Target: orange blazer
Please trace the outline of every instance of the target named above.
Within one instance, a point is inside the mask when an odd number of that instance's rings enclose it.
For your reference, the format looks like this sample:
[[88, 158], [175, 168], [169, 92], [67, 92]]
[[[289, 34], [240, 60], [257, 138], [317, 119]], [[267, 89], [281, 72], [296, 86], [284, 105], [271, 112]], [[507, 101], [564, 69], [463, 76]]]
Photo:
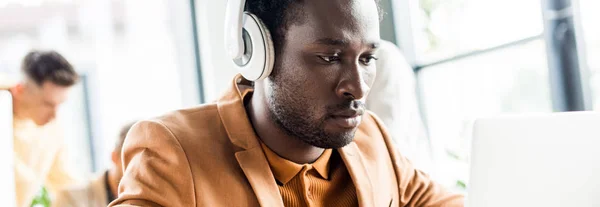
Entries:
[[[246, 93], [251, 92], [251, 84], [238, 75], [234, 80], [229, 90], [216, 102], [174, 112], [158, 118], [137, 123], [128, 134], [123, 149], [124, 175], [119, 186], [119, 197], [108, 206], [173, 206], [177, 207], [198, 206], [283, 206], [282, 198], [259, 141], [247, 116], [242, 98]], [[422, 172], [416, 169], [396, 150], [388, 133], [376, 116], [371, 113], [366, 113], [352, 143], [338, 150], [355, 185], [360, 206], [375, 206], [446, 207], [463, 206], [463, 197], [446, 191]]]

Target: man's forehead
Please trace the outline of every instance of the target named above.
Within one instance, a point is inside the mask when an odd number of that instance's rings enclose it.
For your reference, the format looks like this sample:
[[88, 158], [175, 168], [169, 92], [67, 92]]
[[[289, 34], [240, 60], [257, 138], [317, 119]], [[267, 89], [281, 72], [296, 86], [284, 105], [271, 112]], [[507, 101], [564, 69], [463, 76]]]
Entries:
[[[321, 38], [316, 40], [313, 44], [324, 45], [334, 46], [343, 47], [349, 47], [350, 45], [356, 43], [348, 39], [343, 38], [339, 39], [328, 37], [324, 37], [326, 38]], [[380, 44], [380, 42], [379, 38], [373, 38], [369, 39], [359, 40], [361, 44], [367, 45], [367, 47], [374, 49], [379, 48]]]
[[376, 0], [325, 0], [327, 1], [319, 0], [306, 0], [302, 5], [303, 14], [307, 17], [314, 17], [317, 19], [335, 19], [340, 17], [347, 18], [370, 18], [374, 17], [378, 22], [379, 18], [379, 12]]
[[374, 0], [334, 0], [328, 1], [316, 0], [306, 1], [304, 11], [306, 19], [303, 30], [311, 29], [319, 32], [313, 34], [313, 39], [328, 39], [348, 40], [355, 39], [353, 36], [357, 34], [366, 35], [364, 38], [376, 40], [379, 36], [379, 18], [376, 4]]

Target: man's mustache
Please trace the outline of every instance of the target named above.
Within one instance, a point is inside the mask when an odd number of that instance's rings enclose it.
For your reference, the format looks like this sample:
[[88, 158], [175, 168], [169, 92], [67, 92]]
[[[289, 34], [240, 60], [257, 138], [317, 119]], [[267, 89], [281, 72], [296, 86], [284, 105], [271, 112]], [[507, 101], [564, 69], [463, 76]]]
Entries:
[[347, 113], [350, 111], [353, 111], [360, 115], [364, 114], [365, 110], [366, 110], [365, 103], [362, 101], [348, 101], [332, 106], [328, 107], [327, 110], [328, 114], [332, 114]]

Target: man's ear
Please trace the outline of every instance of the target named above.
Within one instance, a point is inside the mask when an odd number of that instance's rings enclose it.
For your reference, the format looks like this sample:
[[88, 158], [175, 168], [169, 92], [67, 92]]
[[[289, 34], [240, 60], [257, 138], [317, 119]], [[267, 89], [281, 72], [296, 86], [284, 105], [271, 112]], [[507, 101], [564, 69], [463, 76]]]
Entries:
[[113, 150], [111, 154], [111, 159], [114, 165], [117, 165], [118, 163], [119, 157], [119, 153]]
[[13, 97], [17, 97], [22, 95], [26, 87], [24, 83], [20, 82], [10, 88], [9, 89], [11, 92]]

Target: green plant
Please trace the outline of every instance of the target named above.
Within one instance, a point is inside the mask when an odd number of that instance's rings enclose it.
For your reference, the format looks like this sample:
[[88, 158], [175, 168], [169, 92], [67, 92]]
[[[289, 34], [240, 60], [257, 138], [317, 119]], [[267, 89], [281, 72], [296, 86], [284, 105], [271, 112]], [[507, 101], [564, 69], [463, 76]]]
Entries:
[[45, 187], [42, 187], [38, 193], [34, 198], [31, 204], [31, 207], [50, 207], [51, 201], [50, 197]]
[[[458, 162], [465, 163], [467, 163], [468, 158], [464, 156], [462, 156], [458, 153], [455, 151], [448, 149], [446, 149], [446, 152], [447, 156], [454, 160]], [[464, 192], [465, 191], [467, 190], [467, 182], [465, 181], [466, 177], [462, 177], [456, 178], [455, 187], [457, 189]]]

